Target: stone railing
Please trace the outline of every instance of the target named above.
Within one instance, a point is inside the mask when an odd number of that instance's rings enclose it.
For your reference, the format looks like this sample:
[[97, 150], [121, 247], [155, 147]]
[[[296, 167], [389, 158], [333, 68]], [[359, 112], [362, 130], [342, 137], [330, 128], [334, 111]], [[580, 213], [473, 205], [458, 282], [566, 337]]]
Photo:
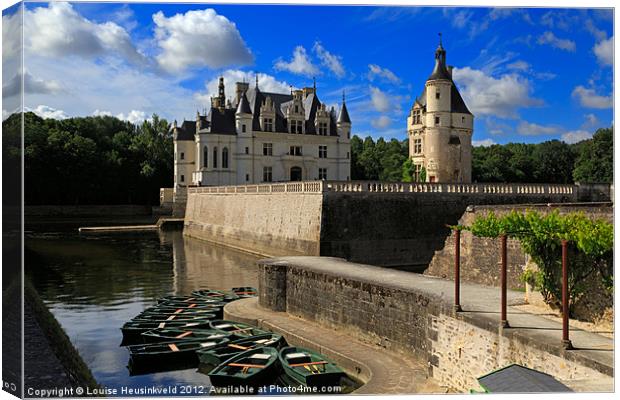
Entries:
[[213, 193], [217, 194], [246, 193], [266, 194], [271, 193], [317, 193], [332, 192], [407, 193], [432, 193], [485, 195], [494, 194], [525, 195], [575, 195], [578, 186], [567, 184], [520, 184], [486, 183], [394, 183], [375, 181], [305, 181], [303, 182], [293, 182], [249, 185], [192, 187], [188, 188], [188, 193]]

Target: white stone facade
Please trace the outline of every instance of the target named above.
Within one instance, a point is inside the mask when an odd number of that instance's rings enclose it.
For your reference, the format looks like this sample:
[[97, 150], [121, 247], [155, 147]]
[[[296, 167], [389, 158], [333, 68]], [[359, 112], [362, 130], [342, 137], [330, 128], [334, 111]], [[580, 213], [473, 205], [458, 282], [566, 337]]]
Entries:
[[446, 65], [446, 52], [440, 44], [435, 53], [436, 64], [433, 72], [426, 82], [422, 95], [414, 102], [407, 120], [409, 143], [409, 155], [413, 161], [415, 172], [414, 180], [421, 180], [420, 174], [423, 167], [426, 171], [425, 182], [458, 182], [467, 183], [471, 182], [471, 175], [473, 122], [474, 116], [470, 113], [452, 79], [452, 67]]
[[237, 82], [237, 95], [233, 102], [226, 101], [223, 89], [224, 81], [220, 79], [220, 96], [212, 99], [212, 106], [207, 116], [197, 113], [196, 121], [185, 121], [179, 126], [175, 123], [172, 128], [174, 139], [175, 199], [185, 201], [187, 186], [216, 186], [304, 180], [350, 180], [350, 151], [351, 123], [344, 100], [338, 117], [333, 108], [329, 110], [318, 100], [314, 86], [292, 91], [290, 95], [261, 92], [257, 85], [251, 89], [247, 83]]

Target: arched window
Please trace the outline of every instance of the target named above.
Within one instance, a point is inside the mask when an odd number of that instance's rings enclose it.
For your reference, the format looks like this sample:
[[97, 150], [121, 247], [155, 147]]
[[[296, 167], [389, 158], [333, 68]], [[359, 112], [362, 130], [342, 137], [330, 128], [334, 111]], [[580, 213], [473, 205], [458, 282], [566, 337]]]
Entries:
[[203, 155], [203, 167], [206, 168], [208, 167], [208, 147], [206, 146], [204, 146]]
[[224, 147], [222, 151], [222, 168], [227, 169], [228, 167], [228, 151], [227, 147]]
[[217, 168], [217, 161], [218, 163], [217, 156], [218, 155], [217, 150], [218, 150], [217, 147], [214, 147], [213, 150], [213, 168]]

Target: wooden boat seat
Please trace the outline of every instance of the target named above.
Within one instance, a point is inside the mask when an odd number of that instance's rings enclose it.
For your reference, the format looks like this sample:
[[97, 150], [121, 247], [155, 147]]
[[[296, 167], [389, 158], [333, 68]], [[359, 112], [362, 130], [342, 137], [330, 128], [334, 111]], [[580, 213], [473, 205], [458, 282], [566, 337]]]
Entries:
[[247, 347], [236, 344], [228, 344], [228, 347], [234, 348], [242, 350], [247, 350], [251, 348], [249, 347]]
[[254, 364], [236, 363], [230, 363], [226, 365], [228, 366], [246, 368], [264, 368], [265, 366], [266, 365]]
[[317, 361], [315, 362], [309, 362], [293, 364], [289, 364], [289, 367], [303, 367], [313, 365], [321, 365], [328, 364], [328, 362], [326, 361]]
[[188, 332], [185, 332], [176, 336], [175, 338], [180, 339], [187, 336], [191, 335], [194, 332], [190, 331], [186, 331]]
[[179, 351], [178, 347], [174, 344], [168, 344], [168, 346], [173, 352], [177, 352]]

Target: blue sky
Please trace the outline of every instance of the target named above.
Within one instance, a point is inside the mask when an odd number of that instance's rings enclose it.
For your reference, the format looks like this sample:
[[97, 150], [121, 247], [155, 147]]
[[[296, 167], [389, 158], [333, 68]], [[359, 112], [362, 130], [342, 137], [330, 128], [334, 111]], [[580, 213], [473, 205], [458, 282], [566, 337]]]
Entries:
[[[338, 108], [345, 89], [355, 135], [406, 139], [406, 118], [414, 98], [420, 94], [434, 64], [434, 51], [441, 31], [449, 65], [455, 65], [454, 79], [475, 118], [474, 143], [538, 142], [554, 138], [572, 142], [589, 137], [597, 128], [611, 126], [613, 115], [613, 17], [612, 10], [487, 8], [219, 5], [207, 4], [27, 3], [25, 20], [26, 106], [44, 116], [60, 117], [110, 114], [136, 122], [156, 112], [168, 119], [193, 119], [197, 109], [207, 106], [218, 76], [225, 76], [230, 94], [237, 79], [253, 80], [257, 72], [261, 89], [288, 92], [290, 84], [296, 87], [310, 86], [315, 76], [320, 100]], [[12, 54], [6, 52], [8, 36], [3, 39], [3, 84], [5, 100], [14, 76], [10, 75]], [[3, 15], [4, 27], [16, 23], [9, 12]], [[3, 106], [3, 116], [11, 111]]]

